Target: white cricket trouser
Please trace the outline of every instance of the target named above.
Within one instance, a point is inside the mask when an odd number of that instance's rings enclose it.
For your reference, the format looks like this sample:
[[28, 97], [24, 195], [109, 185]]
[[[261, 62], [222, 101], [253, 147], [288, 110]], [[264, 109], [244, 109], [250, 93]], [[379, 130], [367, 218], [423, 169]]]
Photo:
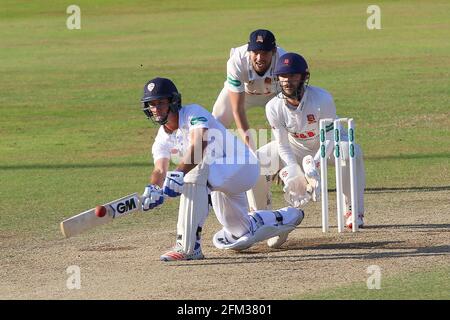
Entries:
[[[228, 92], [228, 89], [224, 87], [221, 91], [213, 107], [212, 114], [215, 118], [221, 122], [226, 128], [229, 128], [234, 120], [231, 104]], [[246, 110], [252, 107], [258, 106], [263, 107], [275, 96], [275, 93], [268, 95], [253, 95], [246, 93], [245, 96], [245, 102], [244, 106]]]
[[255, 156], [251, 154], [252, 161], [234, 161], [230, 163], [222, 161], [224, 163], [212, 163], [209, 167], [208, 184], [211, 191], [211, 196], [213, 208], [218, 220], [226, 231], [235, 236], [239, 237], [250, 232], [251, 228], [250, 218], [248, 214], [248, 205], [246, 195], [246, 191], [252, 188], [258, 179], [260, 174], [259, 164]]
[[[278, 149], [278, 144], [275, 140], [257, 149], [257, 156], [260, 161], [261, 169], [261, 174], [266, 176], [275, 174], [286, 165], [279, 156]], [[359, 214], [364, 214], [364, 201], [365, 177], [365, 171], [362, 151], [359, 145], [355, 144], [356, 165], [357, 187]], [[350, 166], [348, 161], [348, 146], [347, 137], [343, 135], [341, 140], [342, 152], [346, 164], [342, 166], [342, 183], [345, 200], [345, 213], [349, 210], [351, 196], [350, 183]], [[308, 155], [315, 156], [315, 154], [299, 148], [294, 145], [290, 144], [298, 163], [302, 167], [303, 158]], [[333, 166], [335, 165], [334, 151], [333, 155], [329, 157], [327, 163]]]

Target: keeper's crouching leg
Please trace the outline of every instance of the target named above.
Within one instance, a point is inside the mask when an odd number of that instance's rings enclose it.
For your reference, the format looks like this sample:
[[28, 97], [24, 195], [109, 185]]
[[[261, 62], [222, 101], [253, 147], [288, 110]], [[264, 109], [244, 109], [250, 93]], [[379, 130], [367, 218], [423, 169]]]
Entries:
[[260, 175], [255, 185], [249, 190], [247, 192], [248, 203], [250, 211], [263, 210], [272, 210], [272, 195], [271, 190], [272, 180], [272, 176], [276, 174], [281, 167], [282, 163], [278, 153], [278, 147], [276, 141], [272, 141], [258, 149], [256, 153], [258, 159], [260, 163]]

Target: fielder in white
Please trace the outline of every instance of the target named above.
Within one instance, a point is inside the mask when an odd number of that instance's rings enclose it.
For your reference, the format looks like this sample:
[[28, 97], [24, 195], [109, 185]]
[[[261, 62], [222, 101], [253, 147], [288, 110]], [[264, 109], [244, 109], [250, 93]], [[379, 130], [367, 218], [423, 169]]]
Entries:
[[[211, 192], [212, 207], [223, 228], [213, 236], [213, 243], [218, 249], [244, 250], [259, 241], [289, 234], [302, 220], [304, 215], [301, 209], [287, 207], [276, 211], [262, 210], [248, 213], [247, 206], [246, 192], [254, 185], [260, 174], [259, 164], [255, 154], [235, 136], [230, 133], [204, 108], [196, 104], [187, 105], [182, 107], [180, 94], [171, 80], [163, 78], [155, 78], [146, 83], [142, 100], [143, 110], [147, 117], [161, 126], [152, 147], [153, 158], [155, 166], [150, 178], [150, 183], [145, 189], [142, 199], [143, 210], [149, 210], [163, 204], [166, 197], [180, 197], [176, 244], [172, 249], [161, 256], [161, 260], [166, 261], [200, 259], [204, 258], [201, 247], [201, 230], [209, 211], [208, 192]], [[174, 171], [168, 171], [171, 153], [174, 149], [180, 152], [182, 156], [181, 160]]]
[[[281, 169], [279, 174], [284, 183], [285, 200], [295, 207], [303, 207], [309, 200], [318, 201], [320, 196], [320, 176], [319, 172], [320, 162], [319, 120], [327, 118], [336, 119], [336, 108], [331, 94], [321, 88], [308, 85], [310, 75], [307, 63], [303, 57], [294, 53], [286, 53], [280, 57], [274, 73], [278, 78], [280, 93], [266, 105], [266, 116], [271, 126], [275, 140], [257, 150], [257, 155], [261, 165], [261, 176], [254, 188], [248, 192], [249, 206], [251, 210], [271, 209], [271, 176], [275, 174]], [[343, 190], [345, 202], [346, 224], [348, 228], [352, 227], [352, 216], [350, 201], [350, 171], [348, 163], [348, 138], [346, 134], [342, 138], [342, 152], [344, 160], [342, 176], [343, 180]], [[362, 151], [359, 146], [355, 144], [358, 206], [358, 226], [363, 227], [364, 205], [365, 174]], [[333, 141], [333, 122], [327, 128], [326, 140], [328, 164], [334, 166]]]
[[255, 150], [255, 143], [251, 136], [249, 131], [250, 127], [246, 115], [246, 110], [252, 107], [257, 106], [264, 107], [268, 101], [274, 97], [276, 93], [276, 79], [273, 73], [278, 57], [286, 52], [283, 49], [277, 46], [273, 33], [268, 30], [259, 29], [252, 32], [250, 35], [248, 44], [236, 48], [232, 48], [230, 52], [230, 57], [227, 63], [227, 79], [213, 107], [212, 114], [228, 129], [234, 121], [239, 132], [246, 144]]

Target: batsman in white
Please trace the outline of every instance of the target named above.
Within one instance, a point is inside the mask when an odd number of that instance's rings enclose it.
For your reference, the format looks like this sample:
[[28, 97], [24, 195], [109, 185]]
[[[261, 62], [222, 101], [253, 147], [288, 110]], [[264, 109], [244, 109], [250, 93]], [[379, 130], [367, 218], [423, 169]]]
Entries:
[[246, 114], [246, 109], [256, 106], [264, 107], [268, 101], [274, 97], [276, 93], [275, 83], [276, 79], [273, 73], [277, 59], [281, 55], [285, 53], [284, 49], [277, 47], [275, 37], [271, 31], [262, 29], [254, 30], [250, 35], [248, 44], [239, 47], [230, 49], [230, 57], [227, 63], [227, 78], [221, 91], [213, 107], [212, 114], [228, 129], [234, 120], [239, 133], [247, 145], [255, 151], [255, 143], [252, 139], [248, 130], [250, 128]]
[[[284, 183], [285, 200], [295, 207], [302, 207], [310, 200], [319, 201], [320, 193], [320, 152], [319, 120], [327, 118], [336, 119], [336, 108], [331, 94], [321, 88], [308, 85], [310, 75], [307, 63], [301, 55], [294, 53], [286, 53], [280, 57], [274, 73], [277, 77], [279, 94], [266, 104], [266, 115], [272, 129], [275, 140], [257, 150], [257, 155], [261, 165], [261, 175], [256, 185], [248, 193], [249, 205], [252, 210], [271, 209], [271, 176], [275, 174], [281, 169], [279, 175]], [[348, 138], [346, 134], [342, 137], [342, 146], [345, 164], [343, 168], [343, 191], [345, 200], [346, 226], [350, 229], [352, 225], [350, 200], [350, 171], [348, 161]], [[357, 193], [359, 206], [358, 219], [358, 226], [363, 227], [365, 175], [362, 151], [358, 144], [355, 150], [356, 155]], [[329, 165], [334, 165], [333, 144], [333, 122], [326, 129], [326, 155]]]
[[[275, 211], [264, 210], [248, 213], [246, 192], [254, 185], [260, 175], [259, 164], [255, 155], [248, 147], [232, 134], [204, 108], [196, 104], [181, 106], [181, 95], [171, 80], [163, 78], [155, 78], [145, 84], [142, 100], [143, 110], [147, 117], [160, 125], [152, 150], [154, 165], [149, 184], [145, 189], [142, 199], [143, 210], [149, 210], [163, 204], [165, 197], [180, 197], [176, 244], [172, 249], [161, 256], [161, 260], [166, 261], [200, 259], [204, 258], [201, 247], [201, 231], [209, 210], [208, 199], [208, 192], [211, 192], [212, 207], [223, 228], [213, 236], [213, 244], [220, 249], [244, 250], [257, 242], [291, 232], [302, 220], [304, 215], [302, 210], [295, 208], [284, 208]], [[183, 156], [174, 171], [169, 171], [170, 153], [175, 147]]]

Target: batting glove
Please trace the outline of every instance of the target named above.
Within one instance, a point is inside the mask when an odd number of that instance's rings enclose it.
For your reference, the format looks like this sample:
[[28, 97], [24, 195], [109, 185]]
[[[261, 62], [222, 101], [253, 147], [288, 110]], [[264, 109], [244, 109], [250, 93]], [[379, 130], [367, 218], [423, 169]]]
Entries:
[[311, 199], [315, 202], [320, 200], [321, 190], [320, 179], [320, 175], [316, 168], [315, 162], [312, 156], [309, 155], [304, 157], [302, 162], [303, 168], [305, 175], [305, 177], [308, 183], [307, 188], [307, 192], [311, 194]]
[[162, 189], [157, 185], [153, 185], [149, 184], [151, 185], [146, 186], [144, 190], [144, 192], [142, 196], [142, 209], [143, 211], [147, 211], [156, 207], [160, 205], [164, 202], [164, 195]]
[[180, 196], [183, 190], [184, 180], [184, 173], [179, 171], [168, 171], [166, 175], [166, 176], [163, 187], [163, 193], [170, 197], [175, 197]]

